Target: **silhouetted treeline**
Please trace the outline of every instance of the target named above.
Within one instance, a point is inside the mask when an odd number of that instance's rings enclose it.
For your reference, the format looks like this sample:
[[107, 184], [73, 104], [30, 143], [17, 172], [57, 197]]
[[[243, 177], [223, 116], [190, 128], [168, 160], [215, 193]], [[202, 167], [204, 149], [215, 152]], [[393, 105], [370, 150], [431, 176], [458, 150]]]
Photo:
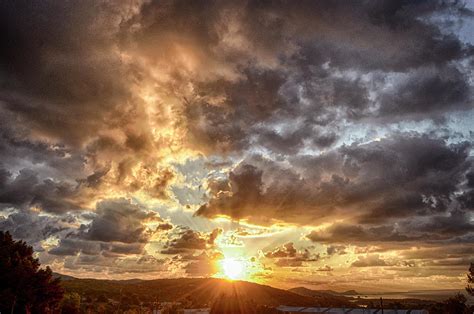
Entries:
[[45, 313], [57, 311], [61, 300], [63, 296], [63, 290], [60, 284], [60, 280], [53, 278], [51, 268], [41, 269], [38, 259], [33, 257], [33, 249], [24, 242], [13, 240], [10, 234], [0, 231], [0, 313]]

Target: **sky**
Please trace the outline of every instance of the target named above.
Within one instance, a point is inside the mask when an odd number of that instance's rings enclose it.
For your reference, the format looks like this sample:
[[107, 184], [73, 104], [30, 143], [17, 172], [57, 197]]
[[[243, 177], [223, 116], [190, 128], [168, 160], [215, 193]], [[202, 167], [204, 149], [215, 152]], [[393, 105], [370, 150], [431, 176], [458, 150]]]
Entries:
[[341, 1], [167, 1], [135, 0], [33, 1], [0, 1], [0, 228], [33, 246], [41, 263], [60, 273], [81, 277], [118, 279], [139, 278], [216, 277], [247, 280], [283, 288], [302, 286], [317, 289], [376, 291], [463, 288], [469, 263], [474, 260], [474, 74], [474, 3], [470, 1], [397, 1], [393, 0]]

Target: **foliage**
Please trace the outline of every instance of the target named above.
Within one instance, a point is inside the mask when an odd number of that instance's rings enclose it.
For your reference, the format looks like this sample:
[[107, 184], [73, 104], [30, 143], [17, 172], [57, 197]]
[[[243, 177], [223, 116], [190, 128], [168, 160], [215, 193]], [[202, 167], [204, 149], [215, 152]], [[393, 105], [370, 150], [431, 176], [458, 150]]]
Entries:
[[234, 293], [230, 295], [224, 294], [218, 297], [213, 304], [210, 313], [213, 314], [219, 313], [220, 314], [244, 314], [248, 313], [249, 314], [256, 313], [256, 304], [250, 300], [242, 299], [239, 294]]
[[80, 313], [81, 299], [80, 295], [77, 293], [66, 293], [63, 298], [62, 302], [61, 303], [61, 313], [74, 314]]
[[444, 302], [445, 304], [445, 313], [455, 314], [458, 313], [464, 313], [466, 309], [466, 304], [465, 304], [467, 300], [465, 296], [459, 293], [454, 296], [448, 299]]
[[436, 303], [427, 308], [430, 314], [465, 314], [472, 313], [472, 308], [469, 308], [466, 304], [467, 298], [462, 294], [458, 293], [441, 303]]
[[181, 305], [175, 304], [171, 304], [166, 306], [160, 311], [164, 314], [179, 314], [183, 313], [183, 311], [180, 306]]
[[12, 312], [19, 313], [27, 312], [40, 313], [44, 313], [57, 308], [62, 298], [63, 294], [59, 279], [53, 279], [51, 268], [39, 269], [40, 265], [39, 260], [33, 257], [33, 249], [24, 242], [13, 240], [10, 234], [0, 231], [0, 312], [8, 313]]
[[468, 274], [467, 275], [467, 282], [466, 291], [472, 296], [474, 296], [474, 263], [471, 263]]
[[108, 299], [104, 294], [100, 294], [97, 299], [97, 302], [100, 303], [107, 303], [108, 301]]

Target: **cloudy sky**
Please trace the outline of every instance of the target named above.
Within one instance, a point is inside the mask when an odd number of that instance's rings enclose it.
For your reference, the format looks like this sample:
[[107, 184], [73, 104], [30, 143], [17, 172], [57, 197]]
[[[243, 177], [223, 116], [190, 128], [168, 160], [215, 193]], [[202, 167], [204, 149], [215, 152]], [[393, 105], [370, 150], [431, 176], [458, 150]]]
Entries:
[[80, 277], [110, 278], [227, 277], [226, 265], [240, 268], [235, 277], [285, 288], [303, 285], [314, 288], [373, 290], [402, 290], [464, 287], [464, 274], [474, 257], [474, 73], [474, 3], [467, 1], [391, 1], [162, 1], [138, 0], [116, 1], [0, 1], [0, 228], [33, 245], [42, 263], [58, 272]]

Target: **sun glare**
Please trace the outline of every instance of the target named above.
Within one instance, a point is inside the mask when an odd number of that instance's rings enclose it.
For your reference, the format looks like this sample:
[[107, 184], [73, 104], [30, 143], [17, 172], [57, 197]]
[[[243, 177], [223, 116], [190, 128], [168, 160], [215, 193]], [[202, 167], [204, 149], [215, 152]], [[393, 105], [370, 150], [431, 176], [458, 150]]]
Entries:
[[232, 258], [225, 258], [222, 262], [223, 274], [224, 272], [225, 277], [232, 280], [243, 279], [244, 275], [245, 267], [243, 262]]

